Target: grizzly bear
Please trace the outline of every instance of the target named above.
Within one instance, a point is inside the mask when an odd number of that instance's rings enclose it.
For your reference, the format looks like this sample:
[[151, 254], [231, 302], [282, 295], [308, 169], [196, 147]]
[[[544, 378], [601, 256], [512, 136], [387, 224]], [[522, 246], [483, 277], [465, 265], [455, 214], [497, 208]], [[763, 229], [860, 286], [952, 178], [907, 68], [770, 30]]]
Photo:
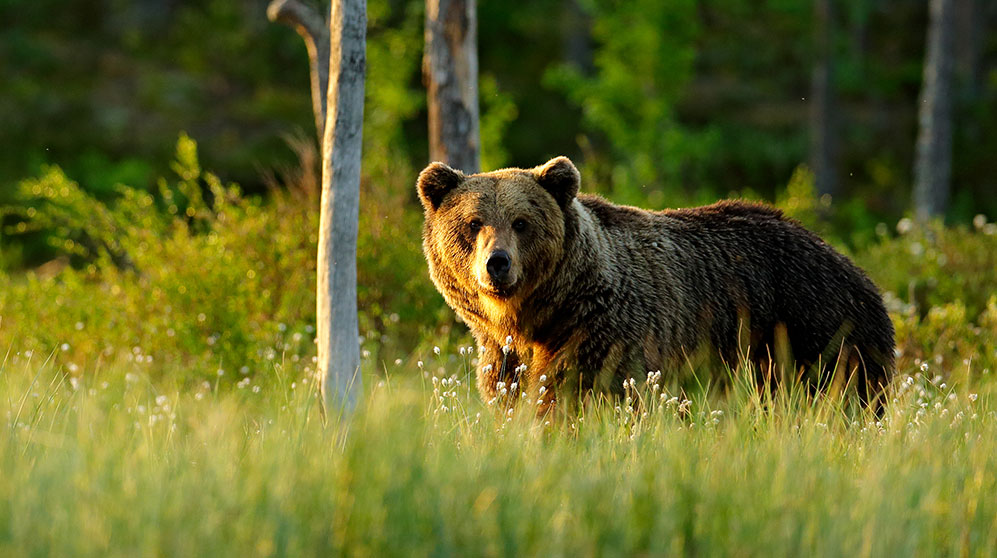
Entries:
[[733, 368], [745, 357], [771, 373], [776, 355], [791, 355], [794, 372], [819, 377], [844, 365], [864, 402], [881, 393], [893, 371], [894, 331], [877, 288], [859, 268], [811, 232], [773, 207], [741, 201], [724, 201], [698, 208], [655, 211], [616, 205], [594, 195], [578, 194], [581, 174], [567, 157], [558, 157], [534, 169], [512, 168], [468, 176], [441, 163], [432, 163], [418, 175], [417, 191], [425, 210], [423, 244], [432, 281], [473, 334], [479, 346], [478, 388], [484, 399], [530, 397], [544, 413], [552, 407], [558, 388], [567, 382], [580, 393], [623, 392], [626, 380], [658, 370], [678, 370], [689, 365], [693, 354], [714, 355]]

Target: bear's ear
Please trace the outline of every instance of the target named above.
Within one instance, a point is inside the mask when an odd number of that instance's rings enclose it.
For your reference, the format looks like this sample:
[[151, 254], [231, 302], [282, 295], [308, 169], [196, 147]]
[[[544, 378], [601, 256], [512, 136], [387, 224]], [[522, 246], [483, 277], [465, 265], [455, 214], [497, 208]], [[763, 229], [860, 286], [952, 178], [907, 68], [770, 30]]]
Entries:
[[418, 177], [417, 186], [420, 198], [425, 208], [431, 211], [438, 209], [446, 194], [455, 188], [463, 181], [464, 175], [459, 171], [453, 169], [444, 163], [434, 162], [425, 168]]
[[560, 207], [564, 208], [572, 201], [577, 194], [580, 183], [580, 173], [568, 157], [559, 156], [534, 169], [537, 182], [554, 197]]

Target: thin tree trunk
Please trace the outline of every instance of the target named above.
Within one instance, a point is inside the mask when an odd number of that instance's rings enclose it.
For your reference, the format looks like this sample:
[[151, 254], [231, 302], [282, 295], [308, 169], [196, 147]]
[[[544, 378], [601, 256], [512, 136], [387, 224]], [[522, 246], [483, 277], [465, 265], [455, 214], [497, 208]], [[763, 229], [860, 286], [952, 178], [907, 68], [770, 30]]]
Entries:
[[274, 0], [268, 5], [267, 15], [271, 21], [285, 24], [294, 28], [304, 40], [309, 57], [313, 110], [319, 146], [324, 140], [324, 128], [326, 121], [326, 96], [328, 89], [330, 42], [329, 29], [323, 16], [309, 5], [303, 4], [297, 0]]
[[820, 196], [827, 194], [833, 196], [837, 194], [836, 157], [836, 137], [834, 91], [834, 57], [833, 50], [834, 0], [814, 0], [814, 46], [815, 58], [811, 86], [810, 120], [811, 164], [814, 172], [817, 192]]
[[326, 408], [351, 410], [356, 404], [362, 385], [359, 369], [359, 343], [356, 278], [356, 266], [364, 93], [366, 16], [366, 0], [333, 0], [329, 25], [330, 46], [327, 120], [324, 127], [321, 207], [317, 270], [317, 321], [318, 369], [323, 379], [322, 392]]
[[935, 216], [943, 215], [947, 207], [949, 195], [952, 151], [952, 93], [954, 12], [952, 0], [930, 0], [930, 21], [927, 36], [927, 46], [923, 74], [923, 82], [919, 110], [919, 127], [914, 174], [914, 194], [915, 212], [918, 219], [923, 221]]
[[322, 183], [317, 263], [316, 303], [318, 370], [325, 409], [353, 410], [362, 389], [362, 380], [359, 374], [359, 333], [357, 305], [356, 269], [365, 72], [366, 0], [332, 0], [328, 22], [313, 8], [296, 0], [273, 0], [268, 7], [269, 20], [293, 26], [306, 42], [310, 61], [313, 108], [322, 156]]
[[468, 173], [479, 172], [480, 166], [477, 37], [476, 0], [426, 0], [425, 50], [423, 68], [428, 94], [430, 159], [440, 161]]

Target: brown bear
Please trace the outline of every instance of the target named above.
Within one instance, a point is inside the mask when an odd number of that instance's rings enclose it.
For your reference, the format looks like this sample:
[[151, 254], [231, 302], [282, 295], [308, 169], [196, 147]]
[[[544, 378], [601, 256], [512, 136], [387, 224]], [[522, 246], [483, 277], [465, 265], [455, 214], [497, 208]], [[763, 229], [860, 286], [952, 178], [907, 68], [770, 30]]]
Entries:
[[425, 211], [423, 244], [432, 280], [454, 310], [470, 328], [480, 348], [477, 386], [486, 401], [503, 395], [510, 400], [521, 395], [537, 401], [540, 413], [549, 410], [557, 387], [568, 383], [581, 392], [623, 392], [625, 380], [658, 370], [675, 370], [688, 365], [692, 354], [714, 354], [732, 367], [746, 356], [771, 372], [775, 354], [791, 354], [798, 371], [839, 367], [843, 362], [865, 402], [880, 393], [893, 373], [894, 331], [877, 288], [861, 270], [814, 234], [772, 207], [741, 201], [723, 201], [704, 207], [658, 211], [615, 205], [598, 196], [579, 194], [580, 173], [568, 158], [559, 157], [533, 169], [512, 168], [468, 176], [441, 163], [430, 164], [418, 177], [417, 189]]

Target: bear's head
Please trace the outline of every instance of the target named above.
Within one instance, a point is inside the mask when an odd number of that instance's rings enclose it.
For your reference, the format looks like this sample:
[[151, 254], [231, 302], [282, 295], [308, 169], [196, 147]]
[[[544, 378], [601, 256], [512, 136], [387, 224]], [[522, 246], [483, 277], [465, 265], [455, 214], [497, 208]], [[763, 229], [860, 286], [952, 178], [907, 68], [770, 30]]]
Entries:
[[466, 293], [475, 293], [499, 300], [525, 296], [549, 277], [561, 259], [565, 236], [565, 212], [576, 196], [580, 182], [579, 172], [567, 157], [558, 157], [534, 169], [508, 169], [472, 175], [466, 175], [441, 163], [433, 163], [421, 172], [417, 183], [418, 193], [425, 210], [424, 247], [430, 264], [431, 275], [442, 292], [455, 288]]

